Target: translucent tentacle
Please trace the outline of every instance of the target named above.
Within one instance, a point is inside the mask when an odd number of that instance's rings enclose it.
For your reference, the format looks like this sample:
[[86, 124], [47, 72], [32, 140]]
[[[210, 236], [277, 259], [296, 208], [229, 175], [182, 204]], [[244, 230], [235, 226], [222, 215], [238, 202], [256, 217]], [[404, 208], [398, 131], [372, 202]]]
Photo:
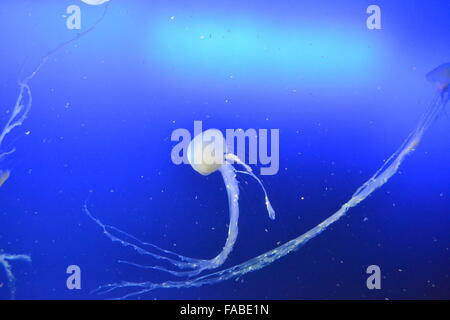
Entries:
[[236, 155], [232, 154], [227, 154], [226, 153], [225, 158], [230, 161], [235, 162], [240, 165], [244, 167], [246, 171], [238, 171], [240, 170], [236, 171], [243, 174], [246, 174], [254, 178], [258, 183], [262, 189], [264, 193], [265, 197], [265, 204], [270, 218], [273, 220], [275, 219], [275, 211], [272, 206], [270, 200], [269, 200], [267, 192], [262, 182], [253, 172], [251, 167], [241, 160]]
[[150, 266], [142, 264], [135, 263], [129, 261], [119, 260], [118, 263], [120, 263], [130, 265], [137, 268], [151, 270], [156, 270], [168, 273], [178, 277], [191, 277], [195, 276], [199, 274], [204, 270], [202, 269], [197, 269], [189, 271], [177, 271], [171, 270], [167, 268], [159, 266]]
[[0, 266], [2, 266], [5, 271], [8, 283], [8, 286], [10, 290], [10, 297], [11, 299], [15, 299], [16, 289], [15, 285], [16, 279], [12, 271], [11, 261], [22, 261], [26, 262], [31, 263], [31, 259], [30, 256], [26, 255], [0, 254]]
[[[135, 237], [113, 226], [108, 225], [104, 224], [98, 219], [93, 216], [89, 210], [87, 206], [87, 202], [84, 203], [83, 210], [87, 216], [97, 224], [103, 231], [104, 235], [108, 237], [111, 241], [116, 242], [120, 244], [125, 247], [129, 247], [133, 249], [140, 254], [149, 256], [159, 260], [164, 260], [180, 268], [185, 267], [191, 263], [197, 262], [196, 259], [189, 258], [170, 252], [171, 254], [175, 254], [181, 260], [176, 260], [162, 255], [156, 254], [147, 250], [142, 247], [145, 246], [157, 247], [153, 245], [143, 242], [139, 240]], [[129, 238], [133, 240], [137, 241], [138, 245], [133, 243], [113, 234], [112, 232], [116, 232]]]
[[265, 197], [265, 204], [270, 218], [273, 220], [276, 218], [275, 211], [272, 206], [268, 197], [267, 191], [266, 190], [261, 180], [255, 175], [252, 172], [244, 171], [237, 170], [238, 173], [240, 173], [248, 175], [252, 177], [258, 182], [262, 189], [264, 193]]
[[[0, 150], [5, 138], [13, 129], [22, 125], [26, 118], [31, 108], [32, 104], [32, 98], [31, 91], [29, 85], [25, 82], [19, 83], [19, 94], [10, 117], [4, 127], [0, 135]], [[2, 152], [0, 155], [0, 161], [4, 159], [7, 156], [15, 152], [15, 148], [11, 149], [12, 150]], [[23, 101], [27, 98], [26, 102]]]

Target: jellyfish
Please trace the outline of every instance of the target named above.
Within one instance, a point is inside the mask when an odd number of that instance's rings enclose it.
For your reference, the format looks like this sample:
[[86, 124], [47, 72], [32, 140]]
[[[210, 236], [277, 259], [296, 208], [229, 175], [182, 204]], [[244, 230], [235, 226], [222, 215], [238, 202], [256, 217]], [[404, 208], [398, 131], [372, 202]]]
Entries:
[[10, 175], [10, 171], [8, 170], [4, 171], [0, 170], [0, 187], [3, 186], [3, 185], [9, 177]]
[[[225, 141], [221, 131], [214, 129], [210, 129], [197, 135], [190, 143], [187, 150], [187, 157], [193, 169], [202, 175], [206, 176], [218, 171], [221, 173], [226, 189], [228, 198], [229, 214], [229, 218], [228, 235], [224, 246], [221, 252], [213, 258], [207, 260], [188, 257], [179, 254], [139, 240], [135, 237], [114, 227], [103, 224], [100, 220], [93, 217], [85, 202], [84, 209], [85, 213], [98, 225], [102, 228], [104, 233], [113, 241], [117, 241], [125, 246], [133, 248], [142, 254], [150, 256], [156, 259], [164, 260], [173, 266], [176, 270], [169, 269], [161, 266], [149, 266], [121, 260], [119, 262], [140, 268], [158, 270], [166, 272], [178, 277], [192, 277], [197, 275], [206, 270], [219, 268], [224, 262], [232, 251], [237, 239], [238, 233], [239, 205], [239, 186], [236, 177], [237, 173], [247, 174], [256, 180], [261, 187], [264, 193], [265, 205], [270, 218], [275, 220], [275, 212], [270, 202], [265, 188], [261, 181], [252, 171], [251, 167], [246, 164], [235, 155], [227, 152]], [[237, 170], [233, 165], [236, 164], [242, 166], [245, 170]]]
[[[15, 147], [8, 149], [4, 148], [5, 138], [15, 129], [21, 127], [28, 116], [31, 109], [33, 100], [31, 90], [29, 83], [47, 63], [50, 57], [62, 50], [64, 48], [80, 39], [95, 29], [98, 24], [103, 20], [107, 12], [107, 4], [102, 16], [87, 30], [78, 34], [71, 39], [60, 44], [46, 54], [34, 70], [27, 77], [23, 77], [24, 66], [18, 78], [19, 93], [15, 103], [11, 111], [7, 111], [10, 115], [0, 134], [0, 167], [5, 159], [16, 151]], [[26, 262], [31, 262], [30, 256], [21, 254], [8, 254], [0, 251], [0, 264], [5, 269], [9, 287], [11, 294], [11, 298], [14, 299], [16, 291], [15, 286], [15, 280], [10, 263], [11, 261], [18, 260]], [[0, 188], [10, 176], [10, 170], [0, 170]]]
[[125, 281], [103, 285], [92, 291], [93, 293], [104, 294], [115, 292], [119, 290], [126, 290], [129, 292], [115, 299], [125, 299], [145, 294], [157, 289], [185, 288], [200, 287], [206, 285], [211, 285], [231, 279], [238, 278], [248, 273], [262, 269], [285, 256], [297, 250], [326, 230], [333, 224], [341, 219], [351, 208], [355, 207], [367, 198], [376, 190], [383, 186], [398, 170], [404, 159], [417, 148], [425, 132], [444, 110], [449, 98], [450, 72], [450, 62], [441, 65], [426, 75], [427, 79], [435, 85], [437, 89], [434, 97], [415, 128], [400, 147], [384, 163], [378, 171], [360, 187], [356, 191], [349, 200], [340, 207], [336, 212], [320, 223], [306, 232], [291, 240], [275, 248], [239, 264], [219, 270], [211, 271], [195, 277], [189, 277], [178, 280], [169, 280], [157, 283], [148, 281], [140, 282], [133, 282]]
[[438, 91], [441, 95], [448, 93], [449, 82], [450, 76], [450, 63], [444, 63], [428, 73], [426, 76], [427, 80], [432, 83], [437, 87]]
[[90, 5], [100, 5], [109, 1], [111, 0], [82, 0], [82, 2], [83, 2]]

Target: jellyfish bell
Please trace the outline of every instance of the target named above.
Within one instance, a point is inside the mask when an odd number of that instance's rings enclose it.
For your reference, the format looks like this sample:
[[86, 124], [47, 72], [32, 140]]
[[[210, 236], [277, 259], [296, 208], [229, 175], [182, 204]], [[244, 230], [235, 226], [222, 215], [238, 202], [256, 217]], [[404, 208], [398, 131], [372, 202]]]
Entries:
[[450, 84], [450, 63], [444, 63], [439, 66], [431, 71], [426, 75], [427, 80], [437, 85], [438, 88], [443, 91], [448, 89]]
[[109, 0], [80, 0], [83, 2], [90, 5], [100, 5], [104, 3], [111, 1]]
[[190, 143], [187, 150], [187, 158], [193, 169], [204, 176], [208, 175], [220, 169], [224, 163], [225, 160], [226, 148], [225, 140], [223, 134], [218, 129], [209, 129], [197, 135]]

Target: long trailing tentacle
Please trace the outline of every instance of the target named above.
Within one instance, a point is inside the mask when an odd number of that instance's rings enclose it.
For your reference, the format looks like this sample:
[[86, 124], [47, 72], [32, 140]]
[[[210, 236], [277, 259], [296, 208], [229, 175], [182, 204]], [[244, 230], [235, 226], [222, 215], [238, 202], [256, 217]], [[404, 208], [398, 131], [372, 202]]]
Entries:
[[169, 250], [163, 249], [153, 244], [139, 240], [134, 236], [113, 226], [107, 225], [103, 223], [92, 215], [87, 206], [87, 201], [84, 205], [83, 210], [91, 220], [95, 222], [103, 231], [103, 232], [112, 242], [117, 242], [123, 246], [132, 248], [140, 254], [152, 257], [158, 260], [164, 260], [180, 270], [174, 270], [161, 266], [150, 266], [128, 261], [119, 260], [119, 263], [127, 264], [139, 268], [163, 271], [178, 277], [193, 277], [199, 275], [202, 271], [218, 268], [224, 263], [231, 252], [237, 239], [238, 231], [239, 206], [238, 202], [239, 198], [239, 190], [236, 178], [235, 170], [230, 163], [225, 162], [220, 170], [227, 191], [230, 215], [228, 235], [224, 246], [222, 250], [218, 255], [211, 259], [197, 259], [184, 256]]
[[[98, 219], [93, 216], [88, 208], [86, 201], [83, 207], [83, 210], [89, 218], [97, 224], [103, 231], [104, 235], [114, 242], [118, 242], [120, 244], [125, 247], [129, 247], [133, 249], [137, 252], [142, 255], [146, 255], [159, 260], [164, 260], [180, 268], [184, 268], [191, 264], [195, 264], [198, 260], [180, 255], [171, 251], [162, 249], [154, 245], [140, 240], [136, 237], [128, 233], [113, 226], [108, 225], [103, 223]], [[153, 248], [168, 254], [174, 255], [179, 260], [172, 258], [154, 253], [144, 248], [147, 246]], [[124, 236], [130, 239], [129, 241], [120, 236], [120, 235]], [[121, 261], [125, 264], [127, 262]], [[117, 233], [118, 235], [113, 234]], [[133, 241], [137, 243], [133, 243]]]

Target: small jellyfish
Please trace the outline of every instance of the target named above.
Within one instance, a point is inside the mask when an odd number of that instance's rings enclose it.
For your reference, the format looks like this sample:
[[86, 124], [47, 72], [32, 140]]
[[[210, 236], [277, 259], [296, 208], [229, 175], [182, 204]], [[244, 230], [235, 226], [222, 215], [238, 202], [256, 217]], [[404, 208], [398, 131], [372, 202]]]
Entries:
[[427, 80], [435, 84], [439, 91], [444, 92], [448, 91], [450, 79], [450, 63], [444, 63], [428, 73], [426, 76]]
[[428, 107], [428, 110], [425, 112], [415, 130], [411, 133], [409, 138], [405, 142], [406, 147], [404, 152], [408, 152], [414, 150], [420, 142], [425, 132], [436, 119], [442, 114], [449, 99], [450, 71], [450, 63], [444, 63], [431, 71], [426, 75], [426, 79], [436, 87], [436, 92]]
[[90, 5], [100, 5], [109, 1], [111, 0], [82, 0], [82, 2], [83, 2]]
[[9, 170], [5, 170], [5, 171], [0, 170], [0, 187], [4, 186], [3, 185], [9, 177], [10, 176], [10, 172]]
[[[161, 266], [149, 266], [121, 260], [120, 262], [144, 269], [150, 269], [164, 271], [176, 276], [183, 276], [190, 277], [195, 276], [205, 270], [217, 268], [223, 264], [233, 249], [238, 236], [239, 202], [239, 188], [236, 174], [241, 173], [246, 174], [254, 178], [259, 184], [264, 192], [266, 208], [271, 219], [275, 219], [275, 212], [269, 200], [267, 192], [259, 178], [253, 173], [250, 167], [233, 154], [227, 153], [225, 141], [221, 131], [214, 129], [210, 129], [196, 136], [190, 143], [187, 150], [187, 155], [189, 162], [194, 170], [203, 175], [208, 175], [218, 171], [221, 173], [226, 189], [228, 197], [229, 213], [229, 218], [228, 235], [224, 246], [221, 252], [212, 259], [199, 259], [187, 257], [179, 254], [139, 240], [135, 237], [120, 230], [114, 227], [106, 225], [92, 216], [85, 203], [84, 210], [88, 216], [102, 228], [104, 232], [111, 240], [120, 242], [123, 246], [130, 246], [142, 254], [168, 262], [178, 270], [174, 270]], [[237, 170], [233, 165], [236, 164], [242, 166], [245, 170]], [[151, 247], [153, 251], [146, 250], [145, 247]], [[123, 236], [129, 239], [134, 241], [126, 241]]]

